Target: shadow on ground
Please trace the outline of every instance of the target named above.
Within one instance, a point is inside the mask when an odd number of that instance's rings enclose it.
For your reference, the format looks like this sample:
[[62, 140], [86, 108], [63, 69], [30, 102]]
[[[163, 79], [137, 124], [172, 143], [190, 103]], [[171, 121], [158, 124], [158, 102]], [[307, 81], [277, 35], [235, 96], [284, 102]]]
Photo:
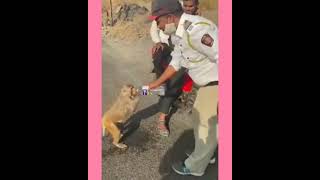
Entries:
[[[179, 161], [185, 160], [187, 157], [184, 152], [188, 149], [193, 150], [194, 146], [194, 139], [193, 130], [190, 129], [183, 132], [181, 136], [180, 136], [172, 147], [167, 151], [165, 155], [162, 159], [160, 164], [159, 171], [162, 177], [161, 180], [217, 180], [218, 178], [218, 159], [215, 160], [217, 160], [215, 164], [211, 165], [212, 164], [209, 164], [204, 175], [200, 177], [188, 176], [182, 176], [174, 172], [171, 168], [172, 163]], [[214, 155], [217, 159], [218, 155], [218, 151], [216, 148], [215, 155]]]

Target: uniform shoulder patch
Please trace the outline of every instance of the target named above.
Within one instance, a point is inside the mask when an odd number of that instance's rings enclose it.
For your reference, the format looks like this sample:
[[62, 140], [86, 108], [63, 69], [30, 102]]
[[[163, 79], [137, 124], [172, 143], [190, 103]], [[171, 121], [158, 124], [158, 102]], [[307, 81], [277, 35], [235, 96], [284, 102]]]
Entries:
[[190, 25], [192, 27], [191, 25], [193, 23], [187, 20], [184, 22], [184, 28], [186, 31], [189, 27], [190, 29]]
[[209, 34], [204, 34], [202, 38], [201, 39], [201, 43], [207, 46], [212, 47], [214, 40]]

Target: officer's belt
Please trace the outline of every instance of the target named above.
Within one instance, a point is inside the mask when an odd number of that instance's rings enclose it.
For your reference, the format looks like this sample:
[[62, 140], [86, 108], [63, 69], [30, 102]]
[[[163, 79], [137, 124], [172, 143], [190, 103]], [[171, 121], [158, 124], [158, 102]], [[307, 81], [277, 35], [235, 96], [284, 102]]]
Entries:
[[201, 87], [214, 86], [218, 85], [218, 81], [211, 81], [213, 82], [209, 82], [208, 84], [201, 86], [197, 84], [194, 82], [193, 84], [195, 88], [199, 89]]

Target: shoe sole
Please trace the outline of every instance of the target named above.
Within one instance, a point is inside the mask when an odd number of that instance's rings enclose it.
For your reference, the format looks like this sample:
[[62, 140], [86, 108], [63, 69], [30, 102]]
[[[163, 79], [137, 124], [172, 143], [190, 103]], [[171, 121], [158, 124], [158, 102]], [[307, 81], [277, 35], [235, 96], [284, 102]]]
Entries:
[[198, 176], [202, 176], [205, 174], [203, 173], [188, 173], [190, 174], [181, 173], [181, 172], [177, 170], [172, 166], [172, 168], [177, 174], [184, 175], [189, 175]]
[[[216, 162], [216, 158], [213, 158], [212, 160], [211, 158], [209, 164], [214, 164]], [[190, 155], [190, 153], [189, 155], [186, 151], [185, 153], [189, 158]]]

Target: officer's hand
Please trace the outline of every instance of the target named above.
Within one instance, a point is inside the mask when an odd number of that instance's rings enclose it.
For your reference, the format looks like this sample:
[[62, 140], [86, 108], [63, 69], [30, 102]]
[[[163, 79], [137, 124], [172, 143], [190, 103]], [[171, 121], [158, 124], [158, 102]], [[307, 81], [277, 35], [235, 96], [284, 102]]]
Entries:
[[155, 81], [152, 82], [147, 85], [148, 86], [148, 90], [149, 88], [150, 90], [155, 88], [159, 86], [157, 82]]
[[155, 44], [152, 49], [152, 55], [154, 55], [154, 53], [155, 53], [161, 49], [162, 51], [164, 49], [164, 45], [160, 42], [159, 42]]

